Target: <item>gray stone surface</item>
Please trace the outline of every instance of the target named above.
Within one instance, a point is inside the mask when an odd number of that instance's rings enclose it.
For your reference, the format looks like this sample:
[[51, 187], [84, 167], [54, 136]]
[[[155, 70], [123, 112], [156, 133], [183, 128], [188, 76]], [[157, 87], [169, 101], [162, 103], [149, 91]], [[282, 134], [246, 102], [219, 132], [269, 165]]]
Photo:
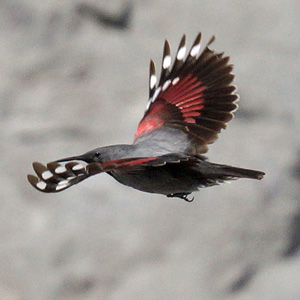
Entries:
[[[0, 129], [1, 136], [0, 187], [0, 300], [111, 299], [169, 299], [300, 300], [300, 258], [299, 253], [300, 217], [299, 186], [300, 174], [300, 84], [300, 2], [291, 0], [265, 1], [169, 1], [147, 0], [133, 1], [133, 17], [130, 28], [124, 31], [104, 27], [77, 13], [77, 0], [1, 0], [0, 5]], [[210, 147], [209, 157], [212, 161], [263, 170], [268, 174], [262, 182], [242, 180], [227, 185], [201, 190], [191, 204], [157, 195], [149, 195], [124, 187], [105, 175], [97, 176], [67, 191], [53, 195], [46, 195], [33, 190], [26, 181], [26, 174], [31, 172], [31, 161], [47, 162], [68, 155], [79, 154], [98, 146], [131, 141], [147, 100], [148, 65], [150, 57], [160, 64], [163, 42], [167, 37], [174, 51], [182, 35], [186, 33], [190, 44], [198, 31], [202, 31], [207, 41], [213, 33], [218, 37], [213, 47], [230, 55], [235, 66], [236, 82], [241, 98], [239, 112], [216, 143]], [[123, 7], [123, 1], [94, 1], [87, 2], [113, 13], [118, 13]]]

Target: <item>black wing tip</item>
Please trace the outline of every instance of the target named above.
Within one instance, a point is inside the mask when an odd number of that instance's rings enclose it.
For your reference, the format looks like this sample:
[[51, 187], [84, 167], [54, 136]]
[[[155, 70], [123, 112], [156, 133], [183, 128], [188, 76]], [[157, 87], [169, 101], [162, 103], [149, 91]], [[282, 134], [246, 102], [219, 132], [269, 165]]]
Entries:
[[209, 42], [208, 42], [206, 47], [208, 47], [216, 40], [216, 36], [214, 35], [210, 38]]
[[28, 182], [34, 187], [36, 188], [36, 185], [38, 181], [38, 177], [35, 176], [31, 174], [28, 174], [27, 177]]
[[80, 163], [76, 162], [68, 162], [65, 164], [61, 164], [57, 162], [51, 162], [47, 164], [47, 167], [39, 162], [33, 162], [33, 168], [36, 174], [35, 175], [29, 174], [27, 175], [27, 179], [30, 184], [36, 189], [41, 192], [48, 193], [54, 193], [62, 191], [75, 184], [85, 179], [91, 175], [87, 173], [85, 166]]
[[197, 44], [201, 42], [202, 37], [202, 33], [200, 32], [199, 32], [196, 37], [194, 44]]
[[170, 55], [171, 52], [170, 45], [167, 39], [165, 39], [163, 56], [168, 55]]
[[[30, 174], [28, 174], [27, 177], [28, 182], [30, 183], [32, 187], [41, 192], [48, 193], [49, 191], [47, 187], [48, 187], [47, 183], [38, 177], [34, 175]], [[40, 188], [39, 186], [39, 182], [42, 186]]]
[[150, 76], [153, 75], [155, 75], [156, 70], [155, 69], [155, 64], [153, 60], [151, 59], [150, 58], [149, 72]]
[[46, 169], [46, 166], [39, 162], [33, 162], [32, 165], [35, 171], [38, 170]]
[[151, 58], [150, 62], [149, 71], [149, 97], [150, 99], [153, 95], [155, 91], [157, 82], [156, 72], [155, 68], [155, 64], [153, 60]]
[[183, 34], [182, 38], [181, 39], [180, 46], [182, 43], [182, 45], [186, 44], [186, 34]]

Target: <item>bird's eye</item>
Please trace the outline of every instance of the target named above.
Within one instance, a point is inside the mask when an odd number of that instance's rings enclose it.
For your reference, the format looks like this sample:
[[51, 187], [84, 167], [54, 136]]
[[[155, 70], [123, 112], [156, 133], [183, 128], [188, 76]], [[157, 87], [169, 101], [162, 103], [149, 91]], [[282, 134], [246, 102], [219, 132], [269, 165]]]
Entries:
[[96, 152], [95, 155], [96, 158], [99, 158], [101, 154], [99, 153], [101, 152]]

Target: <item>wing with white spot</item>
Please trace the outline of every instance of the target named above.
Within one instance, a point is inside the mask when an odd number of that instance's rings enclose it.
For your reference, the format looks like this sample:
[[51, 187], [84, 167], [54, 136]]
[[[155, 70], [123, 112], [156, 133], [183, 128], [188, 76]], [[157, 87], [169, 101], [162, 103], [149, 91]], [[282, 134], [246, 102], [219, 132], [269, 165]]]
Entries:
[[87, 163], [75, 161], [68, 162], [56, 161], [48, 163], [46, 166], [38, 162], [33, 162], [33, 168], [36, 174], [37, 175], [27, 175], [28, 180], [33, 187], [42, 192], [49, 193], [53, 193], [62, 191], [86, 179], [91, 176], [106, 172], [110, 173], [115, 171], [124, 172], [131, 172], [143, 170], [149, 167], [161, 167], [167, 164], [176, 164], [185, 162], [189, 162], [195, 164], [199, 161], [195, 158], [176, 154], [168, 154], [168, 155], [149, 157], [140, 157], [117, 159], [104, 162], [97, 162]]
[[[83, 161], [69, 161], [69, 157], [66, 161], [61, 160], [48, 163], [46, 166], [38, 162], [33, 162], [33, 168], [36, 174], [37, 175], [27, 175], [28, 181], [33, 187], [42, 192], [49, 193], [53, 193], [62, 191], [86, 179], [91, 176], [106, 172], [110, 172], [118, 170], [120, 171], [125, 170], [138, 170], [145, 167], [145, 166], [153, 163], [155, 165], [162, 162], [156, 157], [137, 157], [135, 158], [128, 158], [112, 160], [104, 162], [98, 162], [86, 163]], [[174, 157], [170, 157], [169, 161]]]
[[27, 176], [29, 183], [38, 190], [43, 192], [50, 193], [63, 191], [73, 185], [78, 183], [91, 176], [87, 168], [87, 165], [79, 162], [72, 161], [64, 164], [56, 162], [49, 163], [45, 166], [38, 162], [33, 162], [33, 168], [37, 176], [31, 175]]
[[178, 48], [173, 66], [171, 68], [171, 56], [169, 43], [165, 41], [162, 63], [161, 75], [158, 84], [155, 72], [155, 66], [152, 60], [150, 64], [149, 89], [149, 99], [146, 111], [143, 118], [139, 124], [135, 137], [136, 140], [159, 128], [166, 126], [176, 128], [186, 133], [189, 137], [191, 144], [186, 146], [195, 154], [200, 154], [205, 153], [208, 149], [207, 145], [214, 142], [222, 128], [226, 128], [226, 123], [230, 121], [233, 117], [233, 111], [237, 109], [236, 102], [239, 97], [235, 94], [236, 88], [232, 83], [234, 76], [231, 72], [233, 68], [229, 62], [229, 58], [220, 53], [210, 50], [208, 46], [216, 39], [213, 36], [201, 54], [201, 34], [199, 33], [186, 57], [186, 36], [182, 38]]

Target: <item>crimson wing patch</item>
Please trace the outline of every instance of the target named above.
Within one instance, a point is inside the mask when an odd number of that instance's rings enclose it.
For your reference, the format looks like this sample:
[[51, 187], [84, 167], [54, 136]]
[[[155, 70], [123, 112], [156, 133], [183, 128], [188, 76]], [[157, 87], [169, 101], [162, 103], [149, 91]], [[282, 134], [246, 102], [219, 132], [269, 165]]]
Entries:
[[171, 68], [171, 56], [169, 42], [165, 42], [160, 79], [158, 83], [155, 73], [155, 66], [152, 60], [150, 64], [149, 89], [149, 97], [148, 106], [143, 118], [139, 124], [135, 137], [135, 141], [141, 136], [149, 133], [154, 130], [164, 126], [175, 127], [185, 132], [196, 146], [198, 155], [207, 151], [207, 144], [213, 143], [218, 137], [219, 132], [226, 127], [226, 123], [230, 121], [233, 117], [232, 112], [238, 108], [236, 102], [239, 97], [235, 94], [236, 88], [232, 83], [234, 76], [231, 72], [233, 68], [229, 62], [229, 58], [208, 48], [215, 38], [213, 36], [201, 54], [200, 55], [201, 43], [201, 33], [199, 33], [194, 42], [186, 58], [184, 59], [186, 51], [186, 39], [185, 34], [182, 38], [178, 48], [173, 66]]

